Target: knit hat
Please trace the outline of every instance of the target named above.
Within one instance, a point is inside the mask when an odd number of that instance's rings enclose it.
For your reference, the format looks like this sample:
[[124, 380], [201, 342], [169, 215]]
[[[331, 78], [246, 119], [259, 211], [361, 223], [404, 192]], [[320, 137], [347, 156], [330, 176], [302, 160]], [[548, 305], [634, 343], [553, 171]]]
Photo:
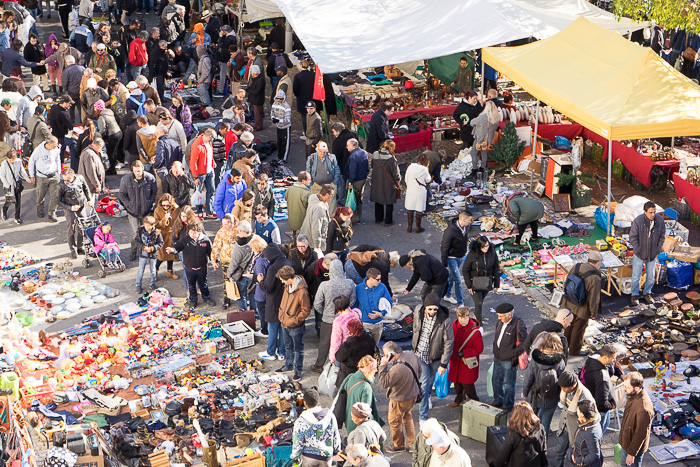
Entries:
[[91, 89], [93, 89], [97, 87], [97, 83], [95, 78], [90, 78], [87, 80], [86, 87], [86, 88]]
[[410, 260], [409, 256], [407, 255], [402, 255], [399, 260], [399, 264], [401, 268], [402, 267], [406, 266]]
[[431, 306], [439, 306], [440, 304], [440, 298], [437, 294], [433, 293], [430, 293], [425, 297], [423, 305], [426, 307]]
[[357, 402], [352, 406], [351, 411], [352, 415], [356, 417], [365, 419], [371, 416], [372, 411], [370, 405], [364, 402]]
[[512, 305], [508, 303], [501, 303], [495, 309], [498, 314], [504, 314], [511, 313], [514, 309], [513, 305]]
[[589, 252], [588, 257], [588, 262], [594, 263], [597, 262], [602, 261], [602, 255], [599, 251], [593, 250]]
[[105, 102], [101, 99], [97, 101], [96, 101], [94, 105], [94, 107], [96, 111], [100, 111], [105, 109]]
[[10, 99], [9, 98], [5, 98], [0, 101], [0, 105], [4, 106], [7, 105], [12, 105], [12, 103]]
[[558, 381], [559, 386], [563, 388], [567, 387], [571, 387], [575, 386], [578, 379], [575, 373], [569, 370], [565, 371], [559, 376]]

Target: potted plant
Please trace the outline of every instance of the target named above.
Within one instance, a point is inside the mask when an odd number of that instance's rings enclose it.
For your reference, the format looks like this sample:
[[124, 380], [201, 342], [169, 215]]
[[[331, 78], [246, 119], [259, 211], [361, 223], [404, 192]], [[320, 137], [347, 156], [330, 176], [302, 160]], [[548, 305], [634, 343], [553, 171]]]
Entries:
[[564, 193], [569, 192], [571, 195], [571, 201], [572, 208], [584, 207], [590, 205], [592, 201], [592, 189], [584, 184], [584, 182], [590, 183], [594, 182], [593, 178], [588, 174], [577, 171], [576, 172], [566, 173], [560, 173], [555, 175], [558, 179], [556, 184], [561, 188]]
[[497, 143], [493, 145], [493, 149], [491, 155], [492, 159], [502, 165], [502, 168], [497, 170], [504, 170], [510, 172], [513, 166], [521, 156], [525, 147], [525, 143], [520, 140], [517, 134], [516, 127], [512, 122], [507, 122], [504, 128], [500, 139]]

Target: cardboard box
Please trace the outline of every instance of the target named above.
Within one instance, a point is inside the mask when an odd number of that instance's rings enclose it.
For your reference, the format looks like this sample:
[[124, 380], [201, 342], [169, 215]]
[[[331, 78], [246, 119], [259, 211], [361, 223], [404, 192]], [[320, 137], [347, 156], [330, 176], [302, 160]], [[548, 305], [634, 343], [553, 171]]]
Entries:
[[700, 247], [680, 246], [676, 245], [672, 252], [668, 254], [669, 257], [680, 261], [684, 261], [693, 264], [697, 263], [700, 259]]
[[623, 265], [618, 268], [618, 274], [619, 278], [633, 277], [632, 276], [632, 268], [631, 266]]
[[79, 456], [74, 467], [104, 467], [104, 456], [95, 456], [85, 455], [83, 456]]
[[698, 269], [694, 269], [694, 284], [700, 284], [700, 270]]

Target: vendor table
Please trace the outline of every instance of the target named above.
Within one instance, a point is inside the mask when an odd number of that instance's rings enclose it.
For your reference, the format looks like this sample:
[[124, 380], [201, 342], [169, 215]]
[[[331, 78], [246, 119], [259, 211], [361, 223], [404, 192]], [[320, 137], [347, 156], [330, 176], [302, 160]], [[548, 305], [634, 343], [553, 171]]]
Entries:
[[692, 184], [682, 177], [677, 173], [673, 173], [673, 179], [676, 195], [680, 198], [686, 198], [689, 207], [696, 213], [700, 212], [700, 188]]
[[[424, 114], [436, 116], [449, 115], [451, 116], [456, 108], [456, 105], [446, 105], [442, 106], [408, 109], [393, 112], [390, 117], [391, 120], [401, 119], [416, 114]], [[353, 110], [354, 115], [363, 122], [369, 122], [374, 112], [363, 114], [358, 113], [357, 111]]]
[[[607, 277], [607, 286], [605, 290], [601, 290], [601, 292], [611, 297], [611, 287], [617, 291], [618, 295], [622, 295], [619, 284], [620, 284], [619, 268], [625, 265], [610, 251], [601, 252], [603, 259], [600, 268], [601, 273]], [[551, 257], [555, 263], [553, 284], [555, 289], [557, 288], [558, 277], [560, 267], [563, 276], [562, 283], [565, 282], [566, 278], [575, 264], [570, 256], [565, 255]]]
[[433, 130], [429, 127], [427, 130], [423, 130], [416, 133], [411, 133], [404, 135], [397, 135], [392, 140], [396, 145], [395, 152], [399, 153], [427, 147], [428, 149], [432, 149], [432, 136]]
[[[570, 141], [581, 135], [583, 129], [582, 125], [573, 123], [571, 124], [558, 123], [550, 124], [543, 124], [541, 123], [537, 125], [538, 136], [553, 141], [555, 140], [556, 136], [561, 136], [570, 140]], [[521, 127], [529, 125], [533, 128], [533, 132], [536, 125], [523, 121], [519, 121], [516, 127]], [[504, 128], [506, 121], [500, 123], [500, 127]]]

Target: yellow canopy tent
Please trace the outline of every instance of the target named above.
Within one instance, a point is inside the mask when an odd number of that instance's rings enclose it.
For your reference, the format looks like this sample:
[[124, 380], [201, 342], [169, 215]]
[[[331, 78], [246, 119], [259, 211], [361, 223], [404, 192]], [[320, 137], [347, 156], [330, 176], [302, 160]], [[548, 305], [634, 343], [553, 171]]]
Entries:
[[[483, 48], [482, 55], [484, 61], [522, 87], [535, 97], [562, 112], [584, 126], [608, 139], [608, 180], [612, 180], [612, 140], [700, 135], [700, 88], [648, 48], [644, 48], [623, 38], [618, 34], [600, 27], [581, 16], [568, 27], [555, 35], [531, 44], [509, 48], [495, 47]], [[611, 187], [608, 183], [608, 204], [610, 200]]]

